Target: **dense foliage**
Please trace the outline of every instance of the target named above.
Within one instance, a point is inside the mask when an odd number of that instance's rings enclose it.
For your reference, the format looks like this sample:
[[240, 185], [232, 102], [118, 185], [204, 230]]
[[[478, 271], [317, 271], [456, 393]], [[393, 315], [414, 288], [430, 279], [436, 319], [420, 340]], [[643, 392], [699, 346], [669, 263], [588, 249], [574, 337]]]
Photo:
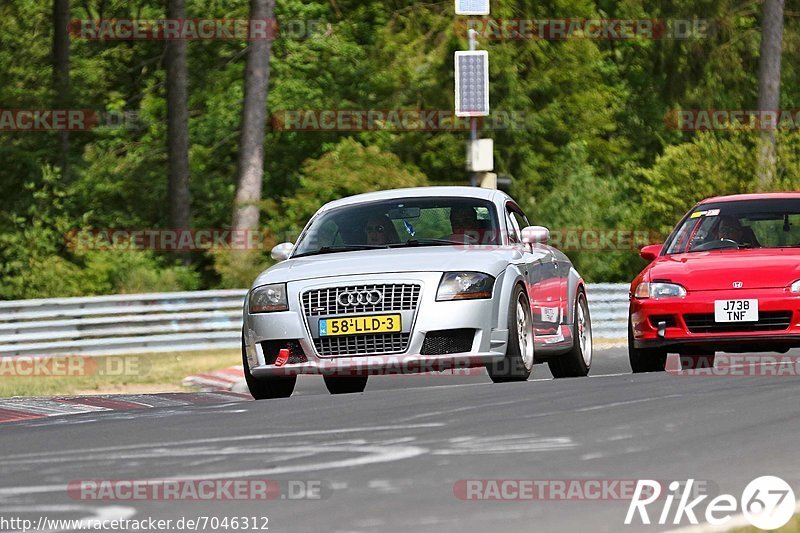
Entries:
[[[710, 195], [754, 190], [758, 132], [719, 131], [698, 133], [675, 130], [665, 118], [677, 109], [752, 109], [756, 106], [760, 11], [758, 2], [620, 0], [494, 1], [493, 18], [584, 18], [713, 19], [712, 32], [691, 39], [569, 40], [481, 40], [480, 47], [490, 50], [491, 104], [496, 115], [522, 117], [511, 127], [486, 128], [480, 135], [494, 138], [497, 173], [512, 177], [511, 191], [534, 222], [556, 229], [650, 231], [663, 235], [694, 202]], [[245, 285], [252, 272], [270, 263], [267, 254], [195, 253], [186, 267], [171, 253], [72, 249], [64, 243], [67, 232], [93, 228], [167, 228], [166, 131], [163, 42], [71, 39], [71, 106], [135, 116], [123, 123], [70, 134], [68, 175], [58, 173], [58, 137], [53, 132], [3, 132], [0, 144], [0, 299]], [[399, 109], [453, 110], [453, 52], [467, 47], [463, 23], [458, 25], [451, 0], [433, 2], [353, 0], [321, 1], [277, 0], [276, 17], [284, 30], [273, 43], [268, 109], [271, 114], [284, 110]], [[348, 193], [419, 184], [468, 184], [464, 163], [466, 131], [287, 131], [268, 127], [261, 222], [272, 243], [299, 229], [320, 204]], [[246, 40], [189, 41], [190, 151], [193, 225], [198, 228], [223, 228], [231, 225]], [[51, 1], [6, 0], [0, 8], [0, 109], [41, 109], [53, 107]], [[584, 277], [593, 281], [628, 281], [644, 264], [635, 251], [568, 250]], [[163, 1], [90, 0], [72, 3], [71, 19], [165, 17]], [[785, 23], [781, 108], [800, 109], [800, 28], [789, 1]], [[779, 178], [775, 189], [796, 189], [800, 179], [800, 136], [795, 132], [779, 133]], [[189, 17], [242, 18], [249, 14], [245, 0], [189, 0]]]

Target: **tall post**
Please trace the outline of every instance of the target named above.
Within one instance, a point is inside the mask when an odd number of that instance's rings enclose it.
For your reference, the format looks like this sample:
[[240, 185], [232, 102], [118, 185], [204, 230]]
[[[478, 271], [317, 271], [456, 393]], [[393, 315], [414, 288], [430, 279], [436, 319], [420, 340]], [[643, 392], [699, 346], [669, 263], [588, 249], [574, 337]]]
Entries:
[[[470, 117], [470, 142], [473, 143], [478, 140], [478, 123], [476, 115], [475, 116]], [[477, 31], [471, 27], [468, 31], [469, 47], [469, 51], [475, 51], [477, 47]], [[479, 186], [478, 177], [477, 173], [473, 171], [470, 176], [470, 186]]]
[[[763, 5], [762, 26], [759, 65], [759, 81], [758, 110], [762, 112], [774, 112], [779, 118], [781, 69], [784, 16], [784, 0], [766, 0]], [[758, 177], [757, 181], [759, 190], [768, 191], [772, 189], [777, 176], [776, 132], [773, 127], [761, 132], [758, 156]]]
[[[470, 117], [470, 134], [466, 152], [466, 169], [469, 173], [471, 186], [496, 187], [496, 175], [490, 172], [493, 168], [493, 143], [491, 138], [479, 140], [478, 125], [478, 117], [489, 115], [489, 80], [488, 51], [477, 51], [478, 32], [473, 28], [468, 28], [467, 32], [469, 51], [455, 51], [455, 97], [456, 117]], [[488, 15], [490, 11], [489, 0], [455, 0], [456, 15]]]

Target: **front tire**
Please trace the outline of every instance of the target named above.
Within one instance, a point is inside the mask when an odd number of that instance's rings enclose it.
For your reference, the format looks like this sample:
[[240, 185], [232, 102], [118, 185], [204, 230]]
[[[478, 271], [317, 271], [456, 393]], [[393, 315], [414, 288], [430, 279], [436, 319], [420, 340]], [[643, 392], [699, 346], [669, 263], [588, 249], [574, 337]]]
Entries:
[[581, 377], [588, 376], [591, 366], [593, 351], [591, 323], [586, 295], [583, 289], [579, 287], [575, 302], [573, 326], [573, 347], [569, 352], [548, 361], [548, 365], [554, 378]]
[[330, 393], [335, 395], [342, 394], [360, 393], [364, 391], [368, 380], [368, 376], [343, 376], [332, 374], [334, 375], [325, 375], [323, 376], [326, 387]]
[[282, 398], [290, 397], [296, 385], [297, 376], [264, 378], [257, 378], [251, 375], [243, 335], [242, 340], [242, 353], [244, 377], [250, 392], [255, 400]]
[[529, 300], [522, 286], [516, 284], [510, 304], [508, 316], [508, 324], [509, 336], [505, 358], [499, 362], [486, 364], [489, 377], [496, 383], [519, 381], [526, 381], [532, 372], [534, 356], [534, 344], [532, 318]]
[[628, 327], [628, 348], [630, 365], [633, 373], [661, 372], [665, 371], [667, 356], [666, 350], [655, 348], [644, 349], [642, 348], [635, 348], [632, 327], [632, 323], [629, 316]]

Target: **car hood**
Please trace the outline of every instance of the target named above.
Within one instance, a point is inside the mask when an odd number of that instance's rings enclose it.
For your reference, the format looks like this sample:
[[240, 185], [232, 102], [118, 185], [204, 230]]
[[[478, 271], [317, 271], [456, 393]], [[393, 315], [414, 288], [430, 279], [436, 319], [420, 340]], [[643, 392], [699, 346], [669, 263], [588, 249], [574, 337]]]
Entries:
[[734, 282], [742, 282], [742, 288], [783, 288], [800, 278], [800, 249], [745, 249], [743, 250], [724, 250], [678, 254], [660, 257], [651, 264], [648, 272], [650, 281], [665, 280], [681, 284], [690, 291], [731, 289]]
[[460, 270], [485, 272], [496, 277], [505, 269], [510, 261], [523, 257], [519, 251], [509, 247], [474, 247], [466, 249], [454, 246], [438, 246], [396, 249], [387, 249], [341, 252], [310, 256], [287, 260], [277, 264], [260, 274], [254, 283], [253, 287], [267, 283], [276, 283], [335, 276], [373, 274], [401, 272], [440, 271]]

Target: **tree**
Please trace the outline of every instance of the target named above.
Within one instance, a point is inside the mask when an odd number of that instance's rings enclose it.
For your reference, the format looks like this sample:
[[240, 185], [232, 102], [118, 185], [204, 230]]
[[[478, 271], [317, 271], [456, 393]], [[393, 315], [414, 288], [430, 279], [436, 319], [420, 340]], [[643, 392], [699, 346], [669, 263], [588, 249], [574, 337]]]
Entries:
[[280, 216], [274, 217], [271, 225], [272, 233], [278, 237], [279, 241], [288, 239], [288, 234], [297, 233], [322, 204], [344, 197], [360, 193], [389, 189], [426, 186], [428, 182], [427, 178], [415, 165], [402, 162], [395, 154], [381, 150], [375, 146], [366, 147], [351, 138], [344, 138], [333, 149], [316, 159], [309, 159], [302, 165], [297, 192], [283, 200], [279, 210]]
[[[53, 84], [55, 93], [54, 108], [67, 108], [70, 103], [70, 45], [68, 31], [69, 15], [70, 9], [69, 0], [53, 0], [53, 22], [54, 26], [53, 43]], [[69, 133], [66, 129], [58, 133], [59, 145], [59, 165], [62, 177], [68, 178]]]
[[[187, 88], [188, 84], [186, 42], [180, 39], [168, 41], [166, 48], [166, 64], [167, 76], [166, 81], [167, 103], [168, 185], [169, 218], [171, 227], [176, 230], [189, 229], [191, 222], [189, 179], [189, 156]], [[186, 19], [185, 0], [168, 0], [167, 16], [171, 19]]]
[[[273, 42], [269, 33], [266, 39], [255, 39], [250, 42], [246, 64], [244, 98], [242, 114], [238, 163], [238, 176], [232, 226], [236, 230], [257, 228], [259, 220], [259, 204], [261, 197], [264, 168], [264, 138], [266, 118], [266, 102], [269, 83], [271, 46]], [[271, 32], [274, 7], [274, 0], [250, 0], [250, 21], [267, 20]]]
[[[763, 10], [762, 33], [760, 49], [758, 110], [778, 112], [780, 99], [781, 60], [783, 32], [784, 0], [765, 0]], [[764, 191], [770, 189], [775, 179], [776, 169], [776, 138], [774, 128], [762, 132], [759, 153], [758, 174], [759, 178], [758, 187]]]

